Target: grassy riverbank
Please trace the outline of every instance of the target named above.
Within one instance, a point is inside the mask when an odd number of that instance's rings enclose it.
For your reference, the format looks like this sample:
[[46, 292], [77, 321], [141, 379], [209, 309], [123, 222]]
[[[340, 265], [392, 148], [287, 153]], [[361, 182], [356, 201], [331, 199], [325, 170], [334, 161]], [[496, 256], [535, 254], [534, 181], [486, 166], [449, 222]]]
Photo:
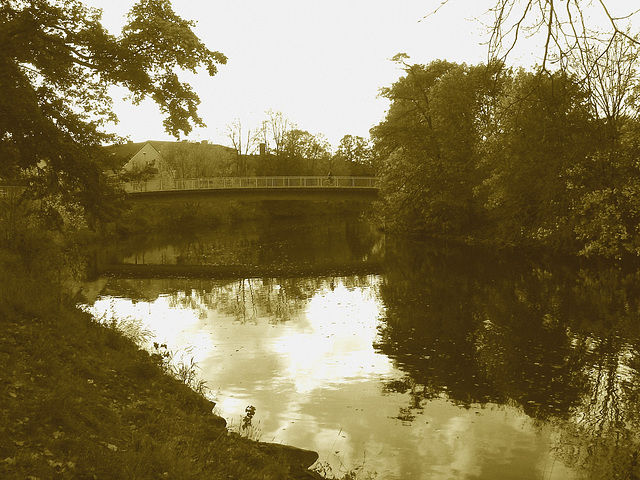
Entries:
[[159, 355], [152, 355], [141, 349], [110, 322], [100, 324], [74, 306], [77, 300], [65, 295], [59, 276], [45, 269], [31, 268], [30, 275], [25, 272], [24, 260], [3, 252], [0, 264], [0, 416], [0, 479], [40, 478], [107, 479], [265, 479], [316, 478], [301, 468], [295, 468], [288, 453], [228, 432], [222, 419], [211, 413], [211, 402], [168, 373]]

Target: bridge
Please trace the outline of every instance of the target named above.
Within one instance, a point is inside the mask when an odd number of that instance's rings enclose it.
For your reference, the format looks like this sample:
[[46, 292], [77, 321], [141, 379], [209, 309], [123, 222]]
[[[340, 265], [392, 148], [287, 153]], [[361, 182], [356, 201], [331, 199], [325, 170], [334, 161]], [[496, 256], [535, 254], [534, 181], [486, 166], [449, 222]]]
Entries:
[[181, 179], [157, 178], [142, 182], [129, 182], [121, 184], [121, 188], [127, 193], [130, 198], [141, 198], [176, 196], [212, 195], [234, 197], [265, 199], [305, 199], [320, 198], [324, 199], [367, 198], [375, 198], [378, 190], [378, 181], [377, 177], [329, 176], [251, 176], [247, 177], [222, 177]]

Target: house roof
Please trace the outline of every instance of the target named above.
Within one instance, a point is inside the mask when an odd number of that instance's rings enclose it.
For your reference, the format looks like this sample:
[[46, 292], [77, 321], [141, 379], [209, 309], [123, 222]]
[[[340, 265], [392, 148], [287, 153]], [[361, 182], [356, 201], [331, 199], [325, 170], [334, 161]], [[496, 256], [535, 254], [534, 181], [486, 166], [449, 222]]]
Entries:
[[[151, 140], [143, 142], [132, 142], [116, 145], [106, 146], [107, 152], [113, 155], [117, 161], [118, 166], [123, 166], [143, 148], [146, 144], [150, 144], [154, 148], [161, 154], [165, 150], [169, 147], [173, 148], [190, 145], [190, 143], [188, 142], [157, 141]], [[208, 148], [235, 154], [235, 149], [226, 146], [215, 144], [207, 144]]]

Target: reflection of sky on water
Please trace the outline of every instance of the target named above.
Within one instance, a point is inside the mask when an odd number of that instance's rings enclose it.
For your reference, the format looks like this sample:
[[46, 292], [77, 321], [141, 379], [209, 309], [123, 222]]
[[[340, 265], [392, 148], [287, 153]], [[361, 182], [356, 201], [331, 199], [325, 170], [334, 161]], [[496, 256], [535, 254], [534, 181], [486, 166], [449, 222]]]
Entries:
[[[256, 406], [255, 422], [262, 431], [262, 440], [285, 443], [319, 451], [321, 462], [330, 462], [334, 472], [364, 464], [364, 470], [378, 471], [378, 478], [419, 479], [573, 478], [549, 453], [553, 442], [552, 430], [537, 426], [525, 415], [510, 407], [490, 405], [461, 408], [443, 399], [433, 400], [411, 411], [415, 418], [409, 422], [398, 418], [399, 412], [410, 404], [409, 394], [384, 392], [383, 381], [405, 376], [387, 358], [373, 349], [383, 305], [377, 294], [379, 277], [371, 276], [364, 282], [348, 283], [340, 279], [319, 283], [317, 289], [304, 303], [304, 308], [292, 309], [286, 321], [273, 321], [253, 306], [251, 296], [244, 297], [242, 308], [259, 314], [248, 317], [214, 302], [203, 305], [203, 300], [216, 294], [197, 296], [197, 292], [162, 294], [152, 301], [139, 301], [111, 296], [100, 297], [93, 306], [96, 313], [141, 319], [155, 334], [154, 340], [176, 350], [188, 348], [217, 400], [224, 417], [237, 423], [249, 404]], [[245, 281], [237, 281], [229, 296], [238, 298]], [[262, 280], [251, 280], [256, 296], [266, 285]], [[269, 288], [279, 294], [279, 287], [271, 282]]]

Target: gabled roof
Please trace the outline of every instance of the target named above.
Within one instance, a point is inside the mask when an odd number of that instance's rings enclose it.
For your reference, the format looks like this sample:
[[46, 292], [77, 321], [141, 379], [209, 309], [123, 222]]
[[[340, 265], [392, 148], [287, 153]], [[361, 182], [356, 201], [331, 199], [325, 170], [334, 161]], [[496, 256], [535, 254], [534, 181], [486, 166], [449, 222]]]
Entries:
[[[170, 147], [174, 148], [184, 145], [190, 145], [190, 142], [170, 141], [159, 141], [150, 140], [143, 142], [131, 142], [123, 144], [107, 146], [106, 148], [108, 152], [116, 158], [118, 166], [123, 166], [143, 148], [146, 144], [150, 144], [157, 151], [162, 155], [162, 151]], [[215, 144], [206, 143], [209, 148], [230, 153], [235, 153], [235, 149], [226, 146]]]

